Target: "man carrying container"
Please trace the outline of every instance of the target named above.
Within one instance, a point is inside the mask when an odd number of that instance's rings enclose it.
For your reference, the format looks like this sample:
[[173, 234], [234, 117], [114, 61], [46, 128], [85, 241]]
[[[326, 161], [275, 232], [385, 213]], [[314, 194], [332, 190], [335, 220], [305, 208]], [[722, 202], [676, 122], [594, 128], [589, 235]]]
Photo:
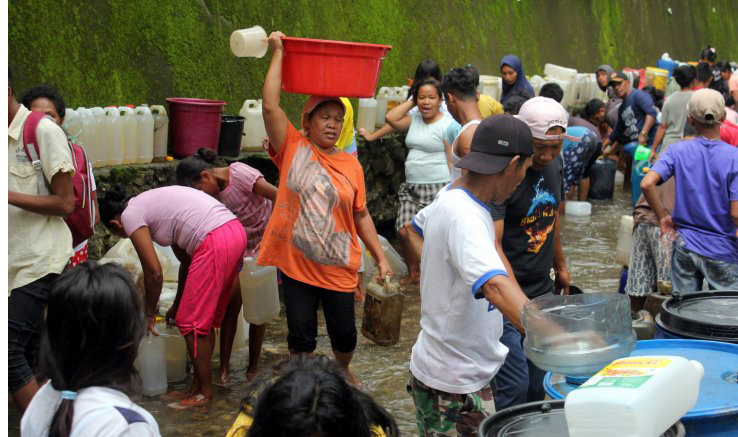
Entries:
[[420, 436], [475, 436], [480, 422], [495, 411], [491, 381], [505, 360], [507, 349], [501, 342], [503, 315], [521, 332], [521, 310], [528, 300], [516, 283], [510, 279], [496, 248], [494, 227], [488, 204], [492, 202], [503, 202], [515, 189], [524, 177], [532, 161], [533, 147], [530, 127], [509, 115], [493, 115], [481, 122], [473, 135], [469, 153], [457, 163], [456, 167], [468, 170], [465, 174], [441, 191], [433, 202], [414, 217], [412, 227], [423, 240], [420, 284], [421, 302], [421, 331], [412, 350], [408, 390], [415, 403], [418, 428]]

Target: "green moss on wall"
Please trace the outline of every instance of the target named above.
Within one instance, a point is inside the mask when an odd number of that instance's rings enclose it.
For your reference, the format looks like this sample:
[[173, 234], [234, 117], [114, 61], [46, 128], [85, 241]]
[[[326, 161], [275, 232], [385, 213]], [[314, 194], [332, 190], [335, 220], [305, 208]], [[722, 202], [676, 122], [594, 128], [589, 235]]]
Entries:
[[[738, 58], [738, 10], [734, 0], [550, 0], [458, 1], [384, 0], [319, 2], [304, 0], [285, 2], [241, 0], [23, 0], [11, 0], [9, 7], [9, 61], [15, 71], [18, 92], [43, 81], [58, 86], [71, 107], [164, 102], [167, 97], [180, 96], [222, 99], [228, 102], [227, 112], [236, 113], [245, 99], [259, 97], [269, 59], [234, 58], [229, 49], [229, 35], [233, 30], [259, 24], [269, 31], [278, 29], [295, 36], [391, 44], [393, 48], [384, 62], [379, 85], [404, 85], [419, 61], [429, 57], [438, 61], [444, 70], [472, 62], [482, 73], [495, 74], [500, 57], [511, 52], [521, 56], [528, 75], [539, 74], [548, 62], [588, 71], [605, 61], [617, 67], [652, 65], [664, 51], [681, 60], [693, 60], [707, 43], [718, 48], [719, 58]], [[295, 119], [304, 96], [283, 95], [284, 104]]]

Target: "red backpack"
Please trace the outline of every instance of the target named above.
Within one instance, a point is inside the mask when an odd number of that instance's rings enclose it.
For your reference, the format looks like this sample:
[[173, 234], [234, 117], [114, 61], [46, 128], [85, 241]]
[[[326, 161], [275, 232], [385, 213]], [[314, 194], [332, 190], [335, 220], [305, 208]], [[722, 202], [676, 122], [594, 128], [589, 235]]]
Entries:
[[[77, 246], [94, 234], [95, 208], [92, 196], [92, 179], [89, 173], [89, 165], [87, 155], [83, 147], [78, 144], [68, 141], [75, 173], [73, 177], [73, 188], [75, 203], [75, 210], [71, 215], [64, 219], [71, 231], [73, 239], [73, 245]], [[23, 142], [26, 154], [33, 166], [37, 176], [39, 195], [48, 195], [49, 192], [41, 165], [40, 156], [37, 139], [37, 127], [41, 119], [48, 116], [39, 112], [31, 112], [24, 124], [23, 131]]]

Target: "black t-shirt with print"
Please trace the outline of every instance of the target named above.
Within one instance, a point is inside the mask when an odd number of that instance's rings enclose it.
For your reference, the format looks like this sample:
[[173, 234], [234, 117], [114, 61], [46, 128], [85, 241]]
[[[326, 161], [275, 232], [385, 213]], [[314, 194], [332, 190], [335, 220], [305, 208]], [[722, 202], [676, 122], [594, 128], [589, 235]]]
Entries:
[[529, 169], [524, 179], [511, 196], [502, 204], [492, 204], [491, 212], [493, 220], [504, 220], [504, 231], [502, 239], [503, 251], [510, 263], [517, 280], [526, 295], [531, 299], [554, 290], [554, 283], [549, 272], [553, 266], [554, 242], [554, 229], [558, 208], [564, 192], [563, 165], [560, 155], [541, 171]]

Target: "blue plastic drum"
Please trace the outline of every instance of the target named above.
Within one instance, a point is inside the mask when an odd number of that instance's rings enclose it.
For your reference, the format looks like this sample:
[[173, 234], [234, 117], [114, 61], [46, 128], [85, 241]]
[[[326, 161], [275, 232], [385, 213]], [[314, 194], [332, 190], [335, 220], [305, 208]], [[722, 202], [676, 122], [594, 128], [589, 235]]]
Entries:
[[[679, 356], [700, 362], [706, 371], [701, 382], [697, 404], [680, 421], [686, 426], [687, 436], [712, 437], [738, 437], [738, 345], [729, 343], [698, 340], [674, 340], [650, 340], [638, 341], [635, 349], [629, 356], [666, 355]], [[579, 385], [570, 384], [563, 375], [548, 372], [544, 379], [544, 386], [547, 393], [552, 399], [562, 399]]]

